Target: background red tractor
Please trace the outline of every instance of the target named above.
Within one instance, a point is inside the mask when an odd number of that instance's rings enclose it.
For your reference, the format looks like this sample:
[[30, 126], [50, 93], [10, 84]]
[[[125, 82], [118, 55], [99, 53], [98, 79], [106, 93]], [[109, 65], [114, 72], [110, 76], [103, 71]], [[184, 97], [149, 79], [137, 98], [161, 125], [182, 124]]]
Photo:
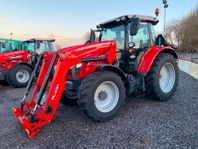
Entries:
[[5, 80], [11, 85], [15, 87], [25, 87], [27, 84], [30, 78], [32, 72], [34, 68], [37, 61], [38, 55], [39, 54], [46, 51], [48, 52], [53, 50], [53, 46], [52, 43], [56, 40], [52, 39], [29, 39], [31, 40], [22, 41], [24, 42], [20, 43], [19, 48], [12, 50], [5, 51], [2, 53], [0, 53], [0, 80]]
[[[59, 102], [65, 103], [69, 100], [76, 100], [84, 113], [95, 121], [105, 121], [114, 117], [123, 105], [125, 100], [126, 95], [134, 94], [138, 96], [146, 94], [159, 101], [166, 101], [172, 97], [176, 89], [178, 82], [178, 68], [176, 60], [179, 59], [173, 48], [169, 46], [161, 35], [156, 38], [153, 26], [157, 24], [158, 20], [153, 17], [134, 15], [125, 15], [98, 25], [96, 30], [91, 32], [90, 39], [87, 44], [64, 48], [54, 52], [44, 53], [39, 59], [25, 92], [20, 108], [13, 109], [22, 126], [30, 138], [34, 137], [40, 130], [42, 126], [50, 122], [53, 118], [56, 112]], [[41, 58], [43, 61], [39, 76], [30, 100], [28, 103], [26, 99], [30, 91], [31, 85], [34, 80], [34, 76], [38, 68]], [[95, 32], [99, 32], [99, 36], [96, 42]]]

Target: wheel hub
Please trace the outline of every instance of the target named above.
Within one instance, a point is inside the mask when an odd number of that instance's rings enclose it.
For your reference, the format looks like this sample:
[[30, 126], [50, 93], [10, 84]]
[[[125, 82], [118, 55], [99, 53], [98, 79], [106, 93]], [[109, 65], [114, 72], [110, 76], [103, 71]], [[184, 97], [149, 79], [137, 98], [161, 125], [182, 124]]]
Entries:
[[24, 75], [23, 74], [19, 74], [19, 77], [20, 79], [24, 77]]
[[105, 100], [107, 97], [107, 93], [105, 91], [101, 91], [98, 96], [99, 96], [100, 101], [101, 100]]
[[165, 93], [167, 93], [171, 91], [174, 86], [175, 82], [175, 70], [174, 66], [170, 63], [166, 63], [162, 66], [159, 77], [159, 82], [161, 90]]
[[29, 80], [30, 76], [29, 72], [28, 71], [24, 69], [21, 69], [17, 71], [16, 76], [16, 80], [21, 83], [25, 83]]
[[105, 113], [112, 111], [116, 106], [118, 102], [119, 98], [119, 90], [117, 86], [114, 82], [108, 81], [106, 81], [102, 83], [96, 88], [94, 95], [94, 103], [96, 107], [100, 112]]

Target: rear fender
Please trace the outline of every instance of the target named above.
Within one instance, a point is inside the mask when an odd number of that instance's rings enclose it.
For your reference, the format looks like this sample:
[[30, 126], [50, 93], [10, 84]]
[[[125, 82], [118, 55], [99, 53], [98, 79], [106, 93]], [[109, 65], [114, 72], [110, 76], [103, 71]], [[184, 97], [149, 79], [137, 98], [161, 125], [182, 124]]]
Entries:
[[178, 55], [177, 54], [173, 48], [169, 46], [165, 47], [152, 46], [142, 57], [138, 67], [138, 73], [148, 74], [147, 73], [149, 72], [154, 61], [157, 56], [162, 53], [167, 53], [172, 55], [177, 59], [178, 59]]

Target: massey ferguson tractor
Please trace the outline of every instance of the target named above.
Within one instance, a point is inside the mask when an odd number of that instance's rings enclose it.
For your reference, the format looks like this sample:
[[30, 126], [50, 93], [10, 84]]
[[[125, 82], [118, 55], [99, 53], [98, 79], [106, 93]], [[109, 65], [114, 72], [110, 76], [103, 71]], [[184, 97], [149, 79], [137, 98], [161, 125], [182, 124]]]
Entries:
[[[119, 111], [124, 104], [126, 96], [133, 94], [137, 96], [141, 96], [146, 94], [156, 100], [161, 101], [167, 101], [172, 97], [176, 89], [178, 82], [178, 70], [177, 61], [178, 57], [174, 49], [168, 45], [162, 35], [155, 38], [154, 27], [158, 22], [157, 18], [153, 17], [136, 15], [125, 15], [98, 25], [96, 30], [91, 31], [90, 39], [86, 44], [64, 48], [57, 51], [48, 52], [44, 53], [40, 56], [22, 99], [21, 106], [13, 109], [14, 112], [28, 136], [32, 138], [39, 132], [42, 126], [51, 122], [56, 112], [60, 102], [65, 103], [72, 100], [77, 102], [82, 110], [87, 116], [96, 121], [106, 121], [112, 119]], [[42, 63], [40, 71], [33, 93], [30, 90], [32, 85], [41, 59]], [[99, 33], [99, 37], [96, 39], [95, 32]]]
[[31, 39], [29, 40], [23, 41], [19, 46], [18, 48], [12, 49], [11, 44], [9, 44], [10, 48], [10, 50], [6, 49], [5, 44], [4, 42], [4, 49], [0, 55], [0, 80], [4, 80], [8, 82], [11, 86], [18, 87], [25, 87], [27, 84], [29, 80], [38, 58], [38, 55], [42, 53], [47, 51], [48, 52], [53, 50], [52, 42], [56, 41], [53, 39]]

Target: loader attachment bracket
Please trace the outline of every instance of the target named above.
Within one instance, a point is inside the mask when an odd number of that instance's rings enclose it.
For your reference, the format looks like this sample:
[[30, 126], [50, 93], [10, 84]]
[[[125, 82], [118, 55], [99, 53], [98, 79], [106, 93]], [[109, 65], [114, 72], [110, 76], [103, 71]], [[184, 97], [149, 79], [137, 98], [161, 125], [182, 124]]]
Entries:
[[35, 122], [34, 124], [30, 121], [32, 120], [27, 117], [24, 117], [24, 111], [20, 108], [13, 108], [13, 111], [21, 124], [24, 130], [28, 136], [29, 138], [33, 138], [38, 132], [39, 134], [40, 128], [35, 126]]

